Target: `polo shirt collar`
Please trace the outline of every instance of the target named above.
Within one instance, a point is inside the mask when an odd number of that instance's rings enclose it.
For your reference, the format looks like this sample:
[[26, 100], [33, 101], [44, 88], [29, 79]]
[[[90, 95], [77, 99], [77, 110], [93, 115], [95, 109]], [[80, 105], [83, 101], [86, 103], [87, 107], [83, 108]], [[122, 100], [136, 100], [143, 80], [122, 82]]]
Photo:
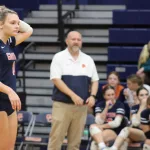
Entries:
[[79, 55], [76, 61], [75, 59], [74, 59], [70, 53], [68, 49], [69, 48], [64, 49], [66, 50], [68, 59], [74, 61], [78, 62], [79, 61], [81, 60], [81, 55], [82, 53], [80, 49], [79, 51]]

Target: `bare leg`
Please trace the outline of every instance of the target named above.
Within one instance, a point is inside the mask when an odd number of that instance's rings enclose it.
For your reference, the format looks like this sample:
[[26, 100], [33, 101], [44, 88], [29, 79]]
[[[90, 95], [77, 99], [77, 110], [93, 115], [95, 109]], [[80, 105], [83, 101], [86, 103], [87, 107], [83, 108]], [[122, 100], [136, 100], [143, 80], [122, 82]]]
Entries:
[[[108, 129], [105, 129], [107, 130], [104, 130], [102, 134], [104, 142], [107, 143], [110, 141], [115, 140], [117, 137], [116, 133], [112, 130]], [[109, 135], [109, 136], [108, 137], [108, 135]]]
[[9, 132], [8, 121], [8, 117], [6, 113], [7, 112], [1, 111], [0, 114], [0, 141], [1, 139], [0, 146], [0, 150], [8, 150], [9, 140]]
[[141, 130], [133, 128], [129, 128], [130, 130], [129, 131], [130, 135], [129, 133], [129, 139], [131, 139], [133, 141], [137, 142], [141, 141], [145, 141], [146, 139], [144, 132]]
[[112, 146], [112, 150], [118, 150], [127, 138], [131, 139], [131, 141], [144, 141], [146, 138], [143, 131], [142, 131], [138, 129], [127, 127], [123, 129], [122, 129], [120, 133], [115, 141], [114, 145]]
[[103, 130], [102, 132], [101, 128], [100, 130], [96, 124], [94, 124], [90, 126], [90, 131], [92, 136], [94, 140], [95, 142], [96, 140], [96, 144], [97, 143], [100, 150], [105, 148], [106, 146], [105, 142], [107, 142], [111, 140], [113, 140], [117, 137], [115, 132], [111, 130], [106, 129], [108, 130]]
[[17, 119], [17, 115], [15, 110], [9, 117], [8, 115], [9, 129], [9, 149], [7, 150], [14, 150], [15, 140], [16, 142], [17, 128], [17, 124], [18, 126]]
[[92, 124], [90, 127], [90, 132], [92, 137], [95, 142], [96, 140], [96, 143], [99, 143], [104, 141], [102, 136], [102, 132], [104, 132], [100, 129], [99, 128], [97, 125], [98, 124]]

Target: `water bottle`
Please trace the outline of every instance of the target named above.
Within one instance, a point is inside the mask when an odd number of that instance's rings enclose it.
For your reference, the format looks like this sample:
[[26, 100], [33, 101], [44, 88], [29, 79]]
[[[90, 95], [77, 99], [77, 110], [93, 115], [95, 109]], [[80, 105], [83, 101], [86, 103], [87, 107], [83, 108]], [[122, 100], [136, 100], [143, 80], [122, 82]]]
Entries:
[[89, 136], [89, 132], [88, 127], [85, 127], [84, 129], [84, 133], [83, 134], [84, 140], [88, 140]]

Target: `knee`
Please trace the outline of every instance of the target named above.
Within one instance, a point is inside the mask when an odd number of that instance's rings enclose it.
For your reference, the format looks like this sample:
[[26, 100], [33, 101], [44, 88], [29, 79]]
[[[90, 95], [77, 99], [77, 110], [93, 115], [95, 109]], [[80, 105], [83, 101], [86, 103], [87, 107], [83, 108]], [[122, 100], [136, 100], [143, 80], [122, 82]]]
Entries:
[[102, 132], [97, 126], [96, 124], [92, 124], [90, 127], [90, 132], [91, 136], [93, 136]]
[[122, 129], [118, 136], [124, 138], [122, 139], [127, 139], [130, 133], [130, 128], [128, 127], [126, 127]]

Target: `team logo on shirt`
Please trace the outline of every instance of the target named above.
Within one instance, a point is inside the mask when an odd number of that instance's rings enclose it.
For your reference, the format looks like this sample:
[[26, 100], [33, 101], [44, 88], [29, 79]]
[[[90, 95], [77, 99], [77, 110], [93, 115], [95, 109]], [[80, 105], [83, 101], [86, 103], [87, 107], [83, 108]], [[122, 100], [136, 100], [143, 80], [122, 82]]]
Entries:
[[10, 60], [16, 60], [16, 57], [14, 53], [6, 53], [6, 55], [9, 61]]
[[85, 68], [87, 66], [84, 64], [82, 64], [82, 68]]

